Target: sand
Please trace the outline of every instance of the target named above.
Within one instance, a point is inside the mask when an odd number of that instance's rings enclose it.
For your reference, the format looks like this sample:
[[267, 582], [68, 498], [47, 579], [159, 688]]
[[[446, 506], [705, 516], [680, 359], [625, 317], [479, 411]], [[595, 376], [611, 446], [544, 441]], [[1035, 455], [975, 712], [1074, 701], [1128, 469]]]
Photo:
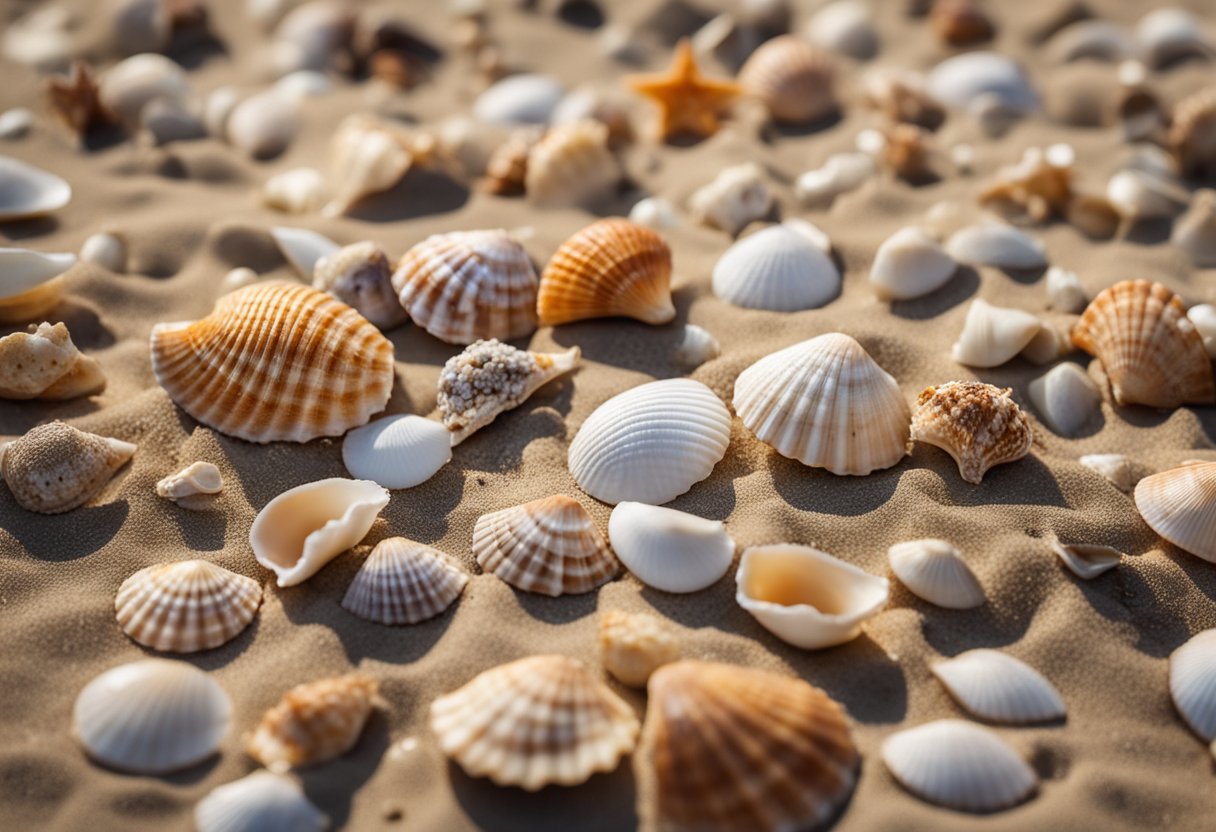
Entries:
[[[291, 685], [358, 668], [377, 677], [387, 703], [351, 754], [301, 775], [308, 794], [340, 827], [362, 830], [626, 830], [645, 823], [652, 806], [647, 766], [634, 759], [580, 787], [529, 794], [469, 778], [443, 758], [425, 724], [430, 701], [500, 662], [538, 653], [563, 653], [596, 664], [596, 612], [608, 609], [655, 612], [677, 627], [688, 656], [761, 667], [807, 679], [847, 707], [864, 761], [858, 787], [836, 829], [1210, 829], [1212, 757], [1176, 714], [1167, 691], [1167, 656], [1196, 632], [1216, 625], [1216, 571], [1158, 539], [1140, 520], [1131, 499], [1076, 461], [1084, 453], [1125, 452], [1148, 471], [1192, 458], [1216, 459], [1216, 411], [1196, 407], [1164, 413], [1103, 403], [1101, 416], [1072, 440], [1054, 435], [1031, 413], [1037, 439], [1030, 458], [992, 470], [979, 487], [964, 483], [944, 452], [922, 445], [896, 467], [862, 478], [837, 477], [780, 457], [734, 421], [730, 449], [711, 475], [670, 505], [725, 522], [740, 547], [773, 542], [812, 543], [873, 573], [886, 574], [886, 547], [916, 537], [946, 537], [962, 550], [987, 591], [989, 604], [964, 613], [934, 608], [894, 583], [891, 601], [855, 642], [807, 653], [778, 642], [735, 604], [733, 571], [708, 590], [683, 597], [649, 590], [628, 574], [590, 595], [552, 599], [520, 593], [475, 567], [469, 540], [479, 514], [557, 492], [574, 495], [605, 529], [610, 509], [578, 491], [565, 466], [567, 444], [598, 404], [640, 382], [682, 375], [671, 354], [682, 322], [699, 323], [720, 338], [723, 355], [692, 372], [728, 402], [736, 374], [762, 355], [833, 329], [855, 336], [912, 399], [929, 384], [975, 378], [1012, 387], [1019, 402], [1042, 369], [1018, 360], [995, 370], [971, 371], [948, 358], [971, 297], [1043, 313], [1044, 282], [981, 268], [925, 299], [889, 306], [874, 299], [864, 280], [878, 244], [943, 199], [973, 208], [979, 184], [1030, 146], [1066, 140], [1077, 149], [1080, 182], [1093, 191], [1129, 152], [1112, 129], [1072, 129], [1039, 116], [990, 141], [961, 115], [948, 121], [941, 140], [974, 144], [976, 174], [916, 188], [884, 176], [818, 212], [796, 206], [792, 179], [850, 142], [874, 117], [857, 105], [829, 130], [760, 136], [745, 118], [694, 147], [636, 145], [625, 154], [634, 189], [613, 206], [618, 214], [647, 191], [680, 202], [727, 164], [760, 161], [785, 216], [806, 216], [827, 231], [845, 266], [843, 295], [822, 309], [788, 314], [736, 309], [712, 296], [708, 275], [730, 238], [687, 224], [666, 234], [674, 253], [676, 323], [665, 328], [609, 319], [540, 330], [525, 343], [536, 350], [581, 346], [584, 366], [458, 447], [452, 462], [427, 484], [395, 494], [365, 542], [301, 586], [279, 591], [253, 559], [246, 537], [257, 510], [286, 488], [345, 473], [337, 440], [257, 446], [217, 434], [177, 410], [152, 379], [147, 343], [153, 323], [203, 316], [228, 268], [248, 265], [268, 277], [291, 278], [266, 231], [278, 223], [314, 228], [343, 243], [374, 238], [394, 257], [431, 232], [506, 226], [535, 228], [526, 248], [539, 263], [592, 216], [578, 210], [542, 210], [420, 173], [343, 219], [283, 217], [258, 205], [256, 186], [275, 171], [324, 163], [327, 140], [340, 116], [372, 108], [429, 125], [468, 106], [477, 87], [466, 60], [452, 53], [427, 84], [393, 98], [353, 84], [306, 105], [303, 132], [282, 157], [253, 163], [214, 139], [155, 147], [105, 140], [83, 152], [43, 117], [31, 136], [0, 149], [65, 176], [76, 190], [71, 204], [46, 220], [0, 225], [3, 244], [75, 252], [90, 233], [113, 228], [131, 241], [129, 275], [80, 264], [69, 276], [70, 296], [53, 314], [110, 378], [104, 395], [65, 403], [0, 403], [0, 434], [9, 439], [51, 418], [140, 445], [134, 461], [94, 504], [54, 518], [26, 513], [0, 488], [0, 829], [157, 831], [190, 828], [192, 805], [209, 791], [256, 768], [237, 741]], [[202, 556], [265, 583], [266, 599], [255, 623], [229, 645], [184, 659], [212, 674], [234, 698], [236, 727], [219, 756], [176, 776], [125, 776], [90, 763], [68, 733], [72, 700], [96, 673], [148, 654], [122, 635], [113, 618], [118, 584], [143, 565]], [[1065, 723], [997, 731], [1031, 762], [1043, 781], [1040, 794], [1020, 807], [982, 819], [929, 806], [900, 789], [878, 759], [882, 740], [898, 729], [963, 714], [929, 672], [931, 662], [975, 647], [1000, 647], [1053, 680], [1069, 706]], [[401, 534], [453, 554], [474, 575], [458, 604], [436, 619], [410, 628], [387, 628], [356, 619], [338, 603], [371, 543]], [[1215, 275], [1196, 269], [1153, 228], [1113, 242], [1093, 242], [1063, 223], [1039, 230], [1053, 264], [1076, 270], [1091, 295], [1122, 278], [1158, 279], [1194, 302], [1216, 300]], [[508, 64], [612, 89], [623, 69], [598, 53], [594, 33], [505, 3], [493, 18]], [[189, 50], [190, 81], [202, 92], [224, 83], [254, 85], [266, 45], [233, 2], [209, 2], [224, 52]], [[438, 368], [456, 350], [409, 325], [393, 331], [398, 383], [388, 412], [433, 414]], [[1112, 66], [1049, 67], [1024, 37], [1052, 3], [991, 3], [1002, 26], [996, 48], [1024, 59], [1040, 89], [1064, 89], [1070, 76], [1113, 77]], [[191, 513], [155, 496], [155, 481], [197, 459], [219, 465], [227, 485], [214, 510]], [[946, 54], [923, 23], [889, 11], [880, 16], [881, 62], [927, 68]], [[1109, 544], [1130, 554], [1117, 570], [1085, 583], [1063, 570], [1044, 542], [1050, 536]], [[0, 109], [41, 104], [34, 72], [5, 62]], [[1191, 63], [1153, 77], [1170, 101], [1212, 79], [1210, 66]], [[449, 28], [441, 3], [408, 3], [410, 21], [441, 45]], [[1146, 4], [1097, 0], [1087, 5], [1112, 20], [1133, 24]], [[610, 17], [626, 23], [646, 19], [660, 2], [612, 2]], [[651, 68], [665, 66], [668, 49], [651, 36]], [[92, 2], [64, 2], [97, 28]], [[841, 61], [844, 101], [859, 68]], [[8, 21], [32, 4], [4, 2], [0, 14]], [[619, 689], [643, 713], [644, 695]]]

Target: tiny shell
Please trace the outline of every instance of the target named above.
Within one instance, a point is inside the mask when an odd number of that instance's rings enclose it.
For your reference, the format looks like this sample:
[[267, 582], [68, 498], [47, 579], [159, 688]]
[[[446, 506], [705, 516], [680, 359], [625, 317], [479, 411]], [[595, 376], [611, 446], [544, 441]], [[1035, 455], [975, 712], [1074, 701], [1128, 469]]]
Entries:
[[1201, 304], [1192, 307], [1187, 311], [1187, 316], [1203, 340], [1204, 345], [1209, 357], [1216, 359], [1216, 306], [1205, 304]]
[[721, 346], [717, 339], [707, 330], [697, 325], [687, 324], [683, 327], [681, 339], [675, 350], [673, 357], [680, 364], [688, 368], [696, 368], [704, 363], [717, 357], [721, 354]]
[[131, 459], [137, 449], [134, 444], [81, 431], [60, 421], [55, 421], [34, 428], [18, 439], [3, 446], [0, 456], [0, 474], [19, 505], [26, 510], [43, 514], [60, 514], [84, 504], [101, 492], [117, 471]]
[[549, 121], [554, 110], [567, 91], [558, 80], [548, 76], [532, 74], [520, 74], [506, 77], [484, 91], [474, 103], [472, 110], [474, 117], [480, 121], [496, 124], [543, 124]]
[[867, 4], [853, 0], [833, 0], [819, 9], [810, 19], [805, 30], [810, 41], [821, 47], [862, 61], [872, 59], [878, 52], [879, 40], [872, 18], [872, 13]]
[[384, 252], [374, 242], [366, 241], [347, 246], [318, 260], [313, 268], [312, 283], [314, 288], [327, 292], [353, 308], [373, 324], [383, 330], [391, 329], [405, 322], [408, 316], [400, 304], [391, 282], [392, 269]]
[[131, 56], [112, 67], [103, 74], [99, 82], [98, 93], [101, 106], [111, 115], [129, 127], [139, 124], [141, 114], [146, 105], [156, 99], [166, 99], [180, 102], [188, 99], [192, 92], [185, 72], [179, 65], [163, 55], [147, 53]]
[[451, 459], [451, 439], [448, 430], [439, 422], [414, 415], [398, 415], [382, 418], [348, 432], [343, 440], [342, 455], [344, 464], [351, 475], [359, 479], [370, 480], [390, 489], [412, 488], [430, 479]]
[[1062, 312], [1071, 313], [1080, 313], [1088, 303], [1088, 297], [1076, 273], [1054, 266], [1048, 269], [1045, 278], [1045, 286], [1049, 308]]
[[240, 103], [241, 95], [236, 88], [229, 86], [224, 86], [215, 89], [206, 96], [203, 104], [202, 117], [204, 125], [209, 135], [221, 139], [227, 138], [227, 122], [236, 106]]
[[1193, 265], [1201, 267], [1216, 267], [1216, 191], [1205, 189], [1195, 194], [1187, 211], [1174, 222], [1171, 234], [1171, 243], [1186, 252], [1190, 257]]
[[324, 216], [335, 217], [345, 214], [356, 204], [366, 197], [389, 190], [405, 176], [413, 161], [413, 156], [406, 146], [404, 138], [394, 126], [376, 117], [356, 114], [345, 119], [339, 126], [331, 143], [330, 179], [333, 184], [333, 196], [322, 212]]
[[105, 390], [106, 378], [97, 359], [81, 354], [72, 341], [66, 325], [43, 323], [36, 327], [31, 324], [27, 332], [15, 332], [0, 339], [0, 399], [20, 400], [37, 399], [51, 401], [59, 401], [97, 394]]
[[771, 212], [774, 202], [774, 197], [764, 182], [762, 170], [755, 162], [750, 162], [723, 169], [714, 180], [694, 192], [688, 202], [689, 211], [696, 220], [704, 225], [736, 235], [751, 222], [765, 218]]
[[125, 273], [127, 262], [127, 245], [125, 239], [120, 235], [114, 233], [106, 232], [92, 235], [85, 240], [81, 247], [79, 254], [80, 261], [94, 263], [114, 273]]
[[273, 772], [281, 774], [294, 767], [304, 767], [323, 763], [344, 755], [354, 747], [377, 701], [378, 685], [375, 679], [363, 674], [349, 674], [299, 685], [287, 692], [279, 703], [266, 712], [245, 745], [248, 754]]
[[1027, 395], [1042, 420], [1052, 431], [1064, 436], [1073, 436], [1086, 424], [1100, 407], [1101, 394], [1096, 384], [1081, 367], [1073, 363], [1061, 363], [1044, 375], [1032, 380], [1027, 387]]
[[974, 649], [931, 665], [932, 672], [961, 706], [976, 717], [1000, 724], [1023, 724], [1063, 719], [1066, 714], [1065, 704], [1054, 686], [1036, 670], [1006, 653], [988, 649]]
[[894, 544], [888, 551], [888, 559], [892, 572], [915, 595], [938, 606], [951, 609], [972, 609], [985, 603], [985, 594], [981, 585], [959, 551], [946, 541], [935, 539], [923, 539]]
[[680, 645], [674, 634], [662, 620], [650, 615], [609, 610], [599, 613], [599, 638], [601, 661], [607, 671], [621, 683], [631, 687], [643, 688], [652, 674], [660, 667], [678, 660], [681, 653]]
[[928, 93], [949, 107], [965, 110], [975, 99], [985, 95], [994, 96], [1001, 106], [1012, 111], [1026, 113], [1039, 109], [1039, 97], [1019, 65], [1008, 57], [994, 52], [969, 52], [946, 59], [935, 66], [928, 76]]
[[608, 146], [609, 130], [604, 124], [589, 118], [551, 128], [528, 152], [525, 177], [525, 193], [530, 201], [545, 207], [565, 207], [591, 204], [613, 194], [622, 174], [620, 165]]
[[1121, 454], [1094, 454], [1080, 457], [1078, 462], [1105, 477], [1120, 490], [1126, 493], [1131, 493], [1140, 478], [1131, 459]]
[[228, 141], [254, 159], [264, 160], [281, 154], [294, 139], [300, 128], [299, 104], [298, 99], [273, 88], [244, 99], [234, 107], [227, 120], [225, 128]]
[[414, 624], [435, 617], [447, 609], [460, 595], [469, 580], [463, 571], [450, 564], [443, 554], [431, 548], [400, 537], [385, 539], [377, 544], [352, 581], [342, 601], [343, 607], [360, 618], [387, 625]]
[[196, 495], [216, 495], [223, 489], [223, 482], [220, 470], [213, 463], [198, 461], [182, 470], [159, 481], [156, 486], [157, 495], [175, 502]]
[[675, 208], [669, 201], [661, 197], [648, 197], [640, 200], [630, 209], [628, 219], [635, 224], [657, 231], [669, 230], [680, 225], [680, 220]]
[[1216, 629], [1209, 629], [1198, 633], [1171, 654], [1169, 662], [1169, 685], [1172, 698], [1177, 709], [1193, 732], [1206, 742], [1212, 742], [1216, 737]]
[[795, 193], [802, 204], [811, 208], [828, 208], [836, 197], [859, 188], [874, 175], [877, 169], [873, 159], [868, 153], [848, 152], [834, 154], [828, 157], [820, 168], [808, 171], [799, 176], [795, 183]]
[[1145, 521], [1157, 534], [1179, 548], [1204, 560], [1216, 563], [1216, 462], [1194, 462], [1143, 478], [1136, 486], [1134, 495], [1137, 508]]
[[[64, 179], [14, 158], [0, 155], [0, 222], [30, 219], [46, 215], [67, 205], [72, 195], [72, 188]], [[21, 249], [6, 249], [6, 251], [18, 251]]]
[[834, 72], [832, 56], [793, 35], [781, 35], [766, 42], [756, 49], [739, 71], [738, 80], [750, 94], [763, 101], [775, 121], [783, 123], [802, 123], [816, 121], [837, 112], [838, 106], [833, 87]]
[[245, 267], [238, 267], [229, 271], [220, 281], [218, 294], [223, 295], [254, 285], [260, 280], [260, 276], [252, 269]]
[[1182, 100], [1174, 107], [1172, 121], [1168, 136], [1168, 143], [1184, 174], [1192, 176], [1205, 176], [1216, 172], [1216, 86], [1209, 86], [1200, 89]]
[[338, 244], [317, 232], [308, 229], [289, 227], [273, 227], [271, 231], [271, 235], [286, 261], [300, 277], [311, 281], [314, 275], [316, 264], [324, 258], [337, 253], [341, 248]]
[[616, 555], [629, 571], [646, 585], [671, 593], [689, 593], [705, 589], [719, 580], [729, 568], [734, 558], [735, 544], [720, 521], [708, 520], [680, 511], [633, 502], [621, 502], [613, 509], [608, 526], [609, 540]]
[[951, 236], [945, 246], [947, 252], [958, 261], [979, 266], [991, 266], [1004, 269], [1026, 270], [1042, 268], [1048, 265], [1044, 248], [1040, 242], [1014, 227], [1000, 223], [984, 223], [962, 229]]
[[307, 799], [299, 785], [287, 776], [259, 769], [241, 779], [215, 788], [195, 806], [194, 821], [198, 832], [323, 832], [330, 827], [328, 818]]
[[31, 110], [21, 107], [16, 107], [0, 113], [0, 139], [7, 140], [14, 140], [22, 138], [30, 132], [34, 124], [34, 116]]
[[294, 168], [275, 175], [265, 182], [261, 191], [262, 202], [273, 209], [292, 214], [302, 214], [319, 210], [326, 201], [326, 190], [324, 178], [320, 172], [312, 168]]
[[770, 226], [738, 240], [721, 256], [713, 270], [712, 283], [715, 294], [736, 306], [773, 311], [796, 311], [821, 307], [837, 297], [841, 289], [841, 275], [827, 253], [803, 229], [805, 220], [788, 220], [782, 224]]
[[1073, 574], [1084, 580], [1090, 580], [1118, 566], [1124, 554], [1112, 547], [1098, 544], [1065, 544], [1057, 538], [1050, 542], [1052, 551]]
[[1135, 28], [1135, 37], [1141, 53], [1152, 68], [1160, 69], [1188, 58], [1211, 59], [1216, 52], [1216, 47], [1204, 31], [1202, 25], [1190, 12], [1177, 8], [1157, 8], [1150, 11], [1141, 18]]
[[869, 281], [872, 289], [881, 300], [910, 300], [929, 294], [946, 284], [958, 269], [958, 264], [933, 238], [920, 228], [908, 227], [898, 231], [881, 244], [876, 253], [870, 272]]
[[985, 473], [993, 466], [1021, 459], [1028, 454], [1033, 442], [1033, 433], [1028, 419], [1012, 398], [1012, 391], [984, 383], [951, 381], [938, 387], [927, 387], [919, 396], [912, 420], [912, 440], [936, 446], [949, 453], [958, 465], [960, 476], [967, 482], [979, 485]]

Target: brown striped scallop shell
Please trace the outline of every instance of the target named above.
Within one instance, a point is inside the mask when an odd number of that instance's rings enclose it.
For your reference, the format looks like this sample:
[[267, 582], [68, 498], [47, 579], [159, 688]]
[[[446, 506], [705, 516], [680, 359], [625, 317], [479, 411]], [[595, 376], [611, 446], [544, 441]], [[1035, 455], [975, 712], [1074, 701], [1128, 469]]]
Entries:
[[465, 574], [454, 566], [438, 551], [400, 537], [385, 539], [377, 544], [354, 578], [342, 602], [343, 607], [360, 618], [387, 625], [414, 624], [437, 616], [449, 607], [462, 592], [468, 580]]
[[1202, 176], [1216, 173], [1216, 86], [1210, 86], [1201, 89], [1180, 101], [1174, 108], [1171, 125], [1168, 136], [1168, 142], [1184, 174]]
[[794, 35], [782, 35], [767, 41], [754, 51], [739, 72], [738, 79], [747, 91], [764, 102], [774, 120], [783, 123], [802, 123], [816, 121], [837, 112], [838, 106], [833, 89], [834, 70], [831, 56]]

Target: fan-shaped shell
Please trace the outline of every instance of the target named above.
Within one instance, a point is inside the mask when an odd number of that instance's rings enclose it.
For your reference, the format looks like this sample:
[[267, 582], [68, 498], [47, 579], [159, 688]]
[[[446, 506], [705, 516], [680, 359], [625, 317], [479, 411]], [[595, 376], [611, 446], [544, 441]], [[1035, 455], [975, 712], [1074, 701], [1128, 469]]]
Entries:
[[999, 723], [1018, 724], [1061, 719], [1066, 715], [1065, 705], [1055, 687], [1038, 672], [1016, 658], [995, 650], [975, 649], [960, 654], [951, 659], [931, 664], [931, 670], [963, 708], [979, 718]]
[[650, 615], [627, 613], [609, 609], [599, 615], [599, 640], [601, 651], [601, 661], [607, 671], [623, 684], [633, 687], [644, 687], [649, 678], [660, 666], [676, 661], [680, 655], [680, 644], [668, 626], [660, 619]]
[[1057, 433], [1066, 436], [1073, 435], [1085, 425], [1100, 407], [1101, 394], [1097, 386], [1081, 367], [1072, 363], [1061, 363], [1044, 375], [1031, 381], [1026, 393], [1045, 424]]
[[609, 128], [602, 123], [589, 118], [553, 127], [528, 151], [524, 183], [527, 196], [532, 202], [545, 206], [557, 207], [583, 205], [611, 195], [621, 177], [621, 166], [609, 148]]
[[76, 256], [70, 253], [46, 253], [25, 249], [0, 247], [0, 324], [21, 323], [38, 319], [55, 308], [64, 295], [63, 274], [76, 263]]
[[451, 565], [443, 554], [431, 548], [400, 537], [385, 539], [377, 544], [352, 581], [342, 602], [343, 607], [358, 617], [386, 625], [413, 624], [435, 617], [447, 609], [463, 591], [468, 579], [462, 571]]
[[802, 229], [803, 221], [788, 221], [781, 224], [767, 227], [736, 242], [722, 254], [713, 271], [712, 282], [714, 293], [734, 306], [775, 311], [796, 311], [821, 307], [837, 297], [841, 288], [841, 275], [827, 253]]
[[929, 294], [946, 284], [958, 269], [958, 264], [933, 238], [920, 228], [908, 227], [898, 231], [881, 244], [876, 253], [869, 277], [870, 287], [881, 300], [910, 300]]
[[857, 341], [841, 333], [827, 333], [764, 357], [740, 374], [735, 384], [733, 404], [742, 422], [762, 440], [785, 456], [842, 475], [863, 475], [895, 465], [907, 454], [910, 411], [894, 379], [877, 364]]
[[786, 123], [810, 122], [830, 116], [838, 107], [833, 88], [834, 78], [833, 60], [829, 54], [792, 35], [782, 35], [767, 41], [754, 51], [740, 70], [738, 80], [750, 94], [763, 101], [775, 121]]
[[8, 156], [0, 156], [0, 222], [28, 219], [46, 215], [64, 206], [70, 201], [72, 193], [70, 185], [60, 177]]
[[631, 708], [577, 661], [563, 656], [545, 655], [522, 659], [484, 671], [463, 687], [432, 702], [429, 722], [443, 752], [457, 762], [471, 777], [488, 777], [497, 784], [535, 791], [549, 784], [578, 785], [595, 773], [614, 770], [622, 756], [633, 751], [640, 725]]
[[924, 442], [945, 450], [958, 464], [960, 475], [967, 482], [979, 485], [985, 472], [995, 465], [1018, 460], [1028, 454], [1033, 442], [1033, 432], [1028, 419], [1011, 397], [1013, 391], [978, 382], [954, 382], [927, 388], [920, 394], [912, 419], [912, 439], [916, 442]]
[[1174, 107], [1168, 138], [1169, 145], [1184, 174], [1195, 176], [1203, 176], [1216, 172], [1216, 86], [1206, 86], [1186, 97]]
[[304, 767], [329, 761], [346, 753], [355, 745], [377, 701], [378, 685], [375, 679], [362, 674], [349, 674], [299, 685], [287, 692], [279, 703], [267, 711], [246, 743], [247, 753], [270, 770], [281, 773], [293, 767]]
[[370, 480], [386, 488], [397, 489], [412, 488], [430, 479], [452, 458], [450, 432], [439, 422], [414, 415], [397, 415], [379, 419], [349, 432], [344, 439], [342, 449], [343, 462], [350, 474], [356, 478]]
[[954, 233], [947, 241], [945, 251], [957, 261], [978, 266], [989, 266], [1005, 269], [1025, 270], [1042, 268], [1048, 265], [1044, 248], [1039, 241], [1018, 229], [998, 222], [988, 222], [964, 228]]
[[400, 304], [391, 283], [391, 269], [387, 256], [374, 242], [364, 241], [343, 248], [318, 260], [311, 275], [313, 288], [327, 292], [352, 307], [376, 326], [384, 330], [393, 328], [405, 322], [407, 314]]
[[1169, 662], [1169, 682], [1170, 692], [1177, 709], [1191, 729], [1206, 742], [1212, 742], [1216, 737], [1216, 629], [1208, 629], [1197, 634], [1171, 654]]
[[395, 126], [379, 118], [365, 114], [356, 114], [346, 118], [338, 127], [331, 144], [331, 180], [334, 184], [334, 196], [321, 212], [326, 216], [333, 217], [344, 215], [362, 199], [392, 189], [405, 175], [414, 161], [402, 135]]
[[141, 645], [164, 652], [189, 653], [217, 647], [233, 639], [253, 621], [262, 600], [262, 588], [256, 581], [207, 561], [195, 559], [181, 562], [156, 564], [137, 571], [123, 582], [116, 597], [115, 606], [117, 619], [124, 632]]
[[677, 510], [633, 502], [620, 502], [612, 512], [608, 528], [610, 542], [618, 558], [637, 578], [647, 585], [667, 592], [688, 593], [704, 589], [717, 581], [725, 574], [734, 558], [735, 544], [720, 521], [708, 520]]
[[1194, 462], [1141, 479], [1136, 486], [1134, 494], [1136, 505], [1146, 523], [1159, 535], [1183, 550], [1209, 562], [1216, 562], [1216, 462]]
[[613, 505], [626, 500], [661, 505], [688, 491], [696, 483], [706, 478], [724, 455], [729, 442], [731, 418], [728, 410], [708, 386], [690, 379], [669, 379], [646, 383], [621, 393], [600, 405], [583, 424], [568, 450], [568, 466], [578, 486], [595, 498]]
[[55, 421], [32, 429], [20, 438], [0, 447], [0, 474], [18, 504], [26, 510], [44, 514], [60, 514], [84, 504], [101, 492], [117, 471], [131, 459], [137, 448], [134, 444], [81, 431], [62, 422]]
[[198, 832], [322, 832], [330, 827], [328, 818], [307, 799], [299, 785], [288, 776], [260, 770], [241, 779], [215, 788], [195, 806], [194, 819]]
[[1066, 544], [1056, 539], [1051, 541], [1051, 550], [1071, 572], [1083, 580], [1089, 580], [1118, 566], [1124, 554], [1110, 546], [1098, 544]]
[[984, 603], [985, 595], [981, 585], [959, 551], [945, 540], [925, 539], [900, 543], [888, 548], [888, 559], [892, 572], [915, 595], [938, 606], [953, 609], [972, 609]]

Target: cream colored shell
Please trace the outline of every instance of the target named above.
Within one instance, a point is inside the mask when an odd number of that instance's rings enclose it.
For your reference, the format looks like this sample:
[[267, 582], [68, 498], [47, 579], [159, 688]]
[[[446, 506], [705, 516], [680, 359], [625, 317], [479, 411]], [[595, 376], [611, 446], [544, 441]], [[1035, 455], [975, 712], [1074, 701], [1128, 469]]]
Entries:
[[98, 361], [81, 353], [75, 346], [65, 325], [42, 323], [37, 326], [31, 325], [28, 332], [15, 332], [0, 339], [0, 398], [14, 400], [36, 399], [58, 401], [97, 394], [104, 390], [107, 381]]
[[621, 177], [621, 166], [608, 147], [609, 128], [599, 121], [584, 119], [552, 127], [528, 152], [525, 177], [525, 191], [529, 200], [543, 206], [558, 207], [584, 205], [612, 195]]
[[273, 772], [283, 772], [291, 768], [315, 765], [332, 760], [348, 752], [356, 743], [378, 699], [378, 685], [376, 680], [366, 675], [356, 673], [299, 685], [287, 692], [279, 703], [267, 711], [244, 745], [248, 754]]
[[1216, 462], [1194, 462], [1141, 479], [1135, 489], [1136, 506], [1147, 524], [1159, 535], [1185, 551], [1207, 561], [1216, 563]]
[[661, 666], [678, 660], [681, 652], [680, 644], [673, 632], [662, 620], [652, 615], [628, 613], [616, 610], [608, 610], [599, 614], [599, 640], [601, 660], [606, 670], [621, 683], [633, 687], [645, 687], [647, 680]]
[[974, 649], [931, 665], [932, 672], [964, 709], [980, 719], [1006, 724], [1021, 724], [1063, 719], [1066, 714], [1065, 704], [1056, 688], [1038, 672], [1023, 662], [1003, 652], [989, 649]]
[[84, 504], [101, 492], [117, 471], [131, 459], [137, 448], [134, 444], [81, 431], [62, 422], [55, 421], [32, 429], [20, 438], [0, 447], [0, 473], [17, 503], [26, 510], [44, 514], [60, 514]]
[[815, 121], [832, 115], [838, 107], [833, 88], [834, 80], [833, 59], [829, 54], [792, 35], [783, 35], [768, 41], [755, 50], [740, 70], [738, 80], [749, 93], [764, 102], [774, 120], [783, 123], [802, 123]]

